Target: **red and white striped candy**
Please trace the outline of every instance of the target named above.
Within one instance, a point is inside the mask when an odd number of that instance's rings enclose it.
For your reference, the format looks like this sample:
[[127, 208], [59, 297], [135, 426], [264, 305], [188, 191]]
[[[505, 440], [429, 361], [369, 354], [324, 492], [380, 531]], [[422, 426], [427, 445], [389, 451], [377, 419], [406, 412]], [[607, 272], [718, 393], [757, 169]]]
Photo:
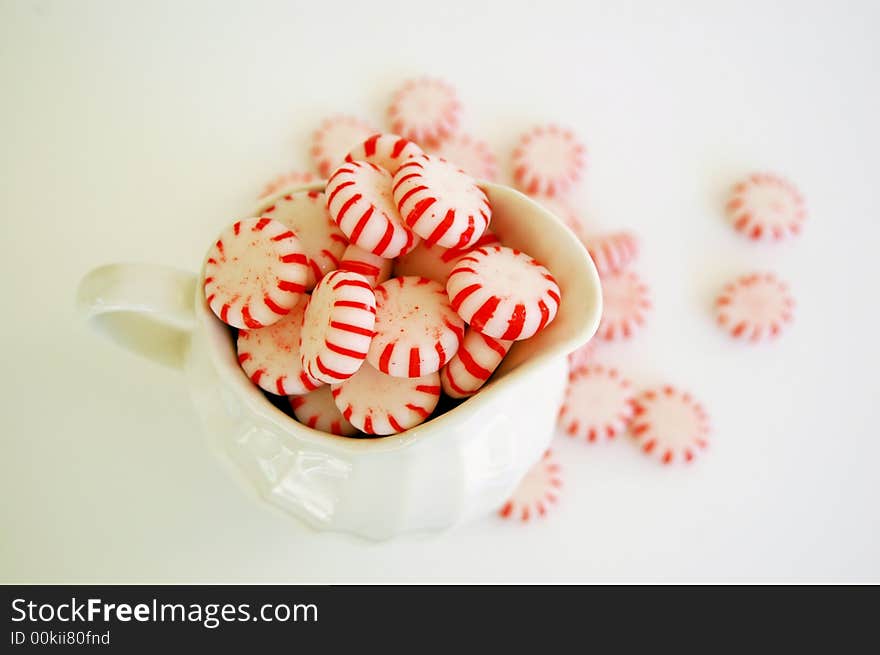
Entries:
[[304, 171], [293, 171], [281, 174], [269, 181], [264, 187], [258, 196], [258, 200], [268, 197], [288, 188], [299, 187], [318, 182], [317, 176], [310, 172]]
[[561, 195], [567, 192], [581, 177], [585, 164], [585, 147], [577, 140], [572, 132], [554, 125], [537, 126], [522, 136], [513, 154], [514, 181], [519, 188], [530, 194], [543, 194], [549, 196]]
[[354, 436], [358, 430], [346, 420], [334, 402], [330, 386], [326, 385], [305, 395], [289, 397], [291, 408], [297, 420], [311, 428], [324, 432], [340, 436]]
[[209, 307], [225, 323], [241, 329], [254, 329], [273, 324], [290, 312], [304, 292], [308, 274], [307, 258], [296, 235], [282, 223], [266, 217], [258, 218], [254, 217], [238, 221], [223, 231], [208, 252], [205, 267], [204, 290]]
[[631, 271], [623, 271], [603, 276], [600, 281], [603, 295], [603, 309], [601, 321], [596, 335], [603, 340], [610, 341], [631, 338], [640, 327], [644, 325], [646, 317], [652, 306], [648, 288], [637, 274]]
[[400, 214], [407, 226], [431, 245], [437, 244], [445, 248], [463, 249], [470, 247], [480, 238], [491, 220], [491, 208], [484, 192], [477, 185], [475, 180], [454, 165], [441, 158], [421, 154], [401, 165], [393, 179], [393, 196]]
[[456, 132], [460, 122], [461, 105], [454, 87], [441, 80], [424, 77], [407, 81], [394, 95], [388, 112], [392, 131], [423, 146], [433, 146]]
[[239, 330], [237, 340], [238, 360], [242, 368], [254, 384], [271, 393], [279, 395], [296, 395], [305, 394], [320, 387], [322, 383], [309, 376], [302, 367], [299, 344], [302, 321], [308, 297], [303, 295], [295, 307], [285, 316], [271, 326], [250, 330]]
[[416, 426], [427, 420], [437, 405], [440, 395], [439, 373], [435, 372], [418, 378], [400, 378], [386, 375], [366, 364], [348, 380], [331, 386], [334, 401], [346, 420], [364, 433], [378, 435], [385, 435], [399, 433]]
[[637, 258], [639, 248], [638, 240], [631, 232], [617, 232], [591, 236], [583, 241], [594, 263], [598, 273], [603, 276], [621, 271]]
[[799, 234], [806, 219], [806, 211], [802, 195], [792, 183], [777, 175], [766, 173], [757, 173], [749, 176], [734, 187], [727, 205], [727, 212], [735, 228], [753, 240], [778, 240]]
[[327, 178], [333, 170], [341, 164], [348, 151], [377, 131], [364, 121], [356, 117], [344, 115], [339, 115], [327, 118], [313, 134], [311, 153], [315, 164], [321, 176]]
[[441, 384], [445, 393], [452, 398], [463, 398], [471, 396], [481, 388], [500, 364], [514, 342], [496, 339], [472, 330], [467, 330], [461, 346], [457, 353], [441, 371]]
[[447, 249], [436, 245], [430, 246], [425, 241], [421, 241], [418, 246], [408, 253], [394, 261], [394, 276], [412, 276], [425, 277], [445, 285], [451, 272], [459, 258], [476, 248], [485, 246], [500, 245], [500, 239], [488, 228], [472, 247], [460, 250], [456, 249]]
[[537, 202], [563, 222], [582, 240], [587, 232], [584, 223], [579, 214], [573, 207], [567, 199], [556, 196], [539, 195], [530, 196]]
[[326, 273], [339, 267], [340, 259], [349, 243], [327, 210], [325, 195], [317, 191], [302, 191], [294, 193], [289, 193], [266, 202], [260, 207], [259, 213], [279, 221], [294, 231], [299, 239], [308, 258], [309, 272], [306, 285], [309, 291]]
[[792, 321], [795, 302], [789, 291], [788, 286], [771, 273], [756, 273], [743, 276], [725, 286], [716, 301], [716, 309], [717, 323], [735, 338], [756, 342], [777, 337], [785, 325]]
[[571, 371], [564, 401], [560, 411], [559, 425], [570, 436], [580, 436], [593, 443], [601, 438], [611, 439], [623, 432], [633, 417], [633, 393], [630, 381], [620, 376], [617, 370], [596, 364], [580, 366]]
[[417, 378], [439, 370], [453, 357], [458, 350], [464, 336], [464, 323], [451, 307], [444, 286], [427, 278], [409, 277], [399, 277], [391, 279], [376, 287], [376, 311], [375, 334], [367, 355], [367, 361], [378, 370], [394, 377]]
[[502, 518], [517, 519], [527, 523], [532, 517], [543, 517], [551, 506], [557, 502], [559, 491], [562, 485], [560, 468], [552, 451], [548, 449], [542, 458], [526, 475], [520, 483], [513, 495], [498, 512]]
[[373, 134], [362, 143], [351, 150], [345, 157], [345, 162], [364, 161], [374, 164], [383, 168], [393, 175], [402, 163], [412, 157], [423, 154], [422, 150], [418, 145], [411, 141], [395, 134]]
[[432, 154], [443, 158], [460, 168], [473, 177], [484, 180], [495, 181], [498, 171], [497, 160], [488, 143], [466, 134], [457, 134], [446, 139], [436, 147], [432, 149]]
[[376, 301], [372, 288], [363, 276], [347, 271], [336, 270], [328, 274], [319, 282], [311, 296], [306, 309], [301, 334], [301, 355], [304, 368], [315, 379], [329, 383], [339, 382], [353, 375], [362, 365], [373, 337], [376, 317]]
[[635, 417], [630, 425], [630, 433], [640, 442], [643, 452], [657, 456], [665, 465], [680, 460], [691, 462], [699, 450], [708, 446], [709, 422], [708, 417], [702, 406], [690, 394], [681, 392], [670, 385], [642, 392], [634, 401]]
[[503, 246], [491, 246], [476, 249], [459, 259], [448, 280], [446, 289], [453, 308], [473, 329], [498, 339], [515, 340], [530, 338], [549, 324], [555, 318], [560, 302], [560, 290], [554, 278], [546, 268], [525, 253]]
[[325, 191], [330, 213], [350, 242], [371, 253], [387, 259], [392, 259], [409, 251], [417, 245], [419, 238], [405, 225], [398, 212], [397, 206], [392, 196], [392, 176], [385, 169], [367, 162], [354, 161], [345, 163], [334, 172], [328, 181]]
[[371, 286], [375, 287], [389, 278], [394, 264], [394, 260], [383, 258], [366, 251], [355, 245], [349, 244], [343, 254], [338, 269], [354, 272], [365, 277]]

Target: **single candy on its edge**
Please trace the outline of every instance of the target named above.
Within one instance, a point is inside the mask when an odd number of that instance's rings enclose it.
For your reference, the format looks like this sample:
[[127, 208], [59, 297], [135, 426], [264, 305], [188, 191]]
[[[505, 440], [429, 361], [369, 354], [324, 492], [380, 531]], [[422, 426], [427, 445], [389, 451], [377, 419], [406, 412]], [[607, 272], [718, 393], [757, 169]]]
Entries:
[[373, 288], [389, 278], [394, 264], [394, 260], [380, 257], [353, 244], [349, 244], [342, 256], [338, 269], [356, 273], [365, 277]]
[[405, 224], [392, 197], [392, 176], [384, 169], [368, 162], [353, 161], [344, 163], [330, 176], [325, 191], [329, 212], [350, 242], [371, 253], [387, 259], [393, 259], [411, 250], [419, 243], [419, 239]]
[[309, 272], [306, 284], [307, 291], [313, 289], [315, 285], [326, 273], [339, 267], [340, 259], [349, 243], [327, 209], [324, 193], [317, 191], [299, 191], [276, 197], [263, 203], [259, 208], [260, 215], [270, 217], [284, 224], [296, 233], [308, 258]]
[[366, 434], [377, 435], [397, 434], [412, 428], [427, 420], [436, 407], [440, 397], [439, 373], [435, 372], [418, 378], [391, 377], [366, 364], [348, 380], [331, 386], [333, 398], [346, 420]]
[[756, 173], [749, 176], [734, 186], [726, 206], [726, 210], [735, 229], [755, 241], [779, 240], [800, 234], [806, 218], [806, 211], [802, 194], [791, 182], [777, 175], [768, 173]]
[[657, 456], [663, 464], [669, 464], [678, 459], [682, 459], [686, 462], [692, 461], [698, 452], [708, 446], [709, 423], [708, 416], [702, 406], [690, 394], [681, 392], [670, 384], [662, 387], [647, 390], [638, 395], [633, 402], [635, 416], [630, 424], [630, 432], [636, 440], [640, 442], [642, 451], [647, 454]]
[[444, 159], [423, 154], [413, 158], [401, 165], [393, 177], [392, 192], [400, 216], [408, 227], [430, 245], [439, 245], [444, 248], [461, 249], [470, 248], [481, 236], [490, 223], [492, 211], [487, 196], [473, 178]]
[[431, 154], [438, 156], [452, 163], [477, 179], [493, 181], [497, 178], [498, 170], [497, 160], [491, 148], [487, 142], [467, 134], [456, 134], [442, 141], [439, 145], [432, 149]]
[[513, 153], [514, 180], [517, 187], [529, 194], [542, 194], [550, 197], [566, 193], [581, 177], [585, 164], [585, 156], [586, 148], [577, 140], [572, 132], [555, 125], [551, 124], [536, 127], [523, 135]]
[[634, 415], [632, 383], [621, 376], [616, 368], [610, 368], [597, 364], [581, 365], [571, 371], [564, 401], [560, 409], [559, 424], [562, 430], [571, 437], [580, 436], [590, 443], [602, 438], [612, 439], [625, 430]]
[[596, 336], [606, 341], [612, 341], [631, 338], [644, 324], [648, 313], [652, 306], [648, 287], [634, 271], [622, 271], [617, 273], [606, 275], [600, 278], [603, 295], [603, 312]]
[[372, 134], [377, 131], [365, 121], [357, 117], [346, 115], [336, 115], [325, 119], [320, 126], [313, 134], [312, 140], [311, 155], [320, 175], [324, 178], [329, 177], [331, 172], [343, 162], [347, 152]]
[[562, 485], [560, 468], [552, 451], [548, 449], [539, 462], [532, 467], [520, 483], [510, 499], [499, 509], [499, 515], [506, 519], [520, 519], [523, 523], [527, 522], [533, 517], [544, 517], [551, 506], [557, 502], [559, 490]]
[[452, 398], [465, 398], [473, 395], [482, 387], [504, 359], [514, 342], [495, 339], [473, 330], [467, 330], [458, 352], [441, 371], [441, 382], [444, 392]]
[[325, 385], [305, 395], [290, 396], [289, 401], [294, 415], [298, 421], [315, 430], [340, 436], [353, 436], [359, 431], [345, 419], [340, 411], [336, 406], [329, 386]]
[[795, 302], [789, 291], [788, 285], [781, 281], [772, 273], [754, 273], [739, 277], [733, 282], [726, 284], [716, 301], [716, 319], [719, 326], [728, 331], [733, 338], [757, 342], [767, 338], [771, 339], [779, 336], [784, 326], [792, 322]]
[[345, 157], [344, 162], [365, 161], [383, 168], [393, 175], [403, 163], [410, 158], [423, 154], [422, 150], [416, 143], [395, 134], [384, 134], [378, 133], [370, 136], [362, 143], [351, 150]]
[[304, 292], [308, 273], [307, 258], [296, 235], [283, 224], [266, 217], [255, 217], [237, 221], [222, 232], [208, 251], [205, 266], [204, 291], [207, 303], [220, 320], [229, 325], [242, 329], [257, 329], [275, 323], [295, 306]]
[[471, 328], [497, 339], [520, 340], [534, 336], [554, 320], [561, 300], [559, 288], [553, 276], [545, 267], [523, 252], [503, 246], [493, 246], [476, 249], [459, 259], [447, 282], [447, 291], [452, 307]]
[[421, 146], [433, 146], [458, 131], [460, 121], [461, 105], [454, 87], [443, 81], [435, 78], [423, 77], [406, 81], [394, 94], [388, 111], [391, 127], [391, 131], [417, 143]]
[[458, 351], [464, 336], [464, 325], [462, 320], [451, 307], [445, 288], [440, 284], [427, 278], [409, 277], [392, 278], [375, 288], [376, 312], [375, 334], [367, 354], [367, 362], [383, 373], [396, 377], [417, 378], [440, 370]]
[[317, 285], [306, 308], [302, 326], [300, 348], [304, 369], [315, 379], [329, 383], [337, 383], [354, 375], [363, 363], [373, 337], [376, 314], [376, 304], [373, 289], [363, 276], [347, 271], [336, 270], [325, 276]]
[[639, 245], [637, 237], [628, 231], [618, 232], [595, 235], [585, 239], [584, 244], [593, 261], [600, 276], [616, 273], [624, 269], [638, 257]]
[[269, 326], [252, 330], [239, 330], [236, 343], [239, 364], [253, 383], [269, 393], [282, 396], [289, 396], [305, 394], [320, 387], [323, 383], [313, 378], [303, 369], [299, 349], [299, 343], [302, 321], [308, 297], [303, 295], [294, 308], [277, 322]]

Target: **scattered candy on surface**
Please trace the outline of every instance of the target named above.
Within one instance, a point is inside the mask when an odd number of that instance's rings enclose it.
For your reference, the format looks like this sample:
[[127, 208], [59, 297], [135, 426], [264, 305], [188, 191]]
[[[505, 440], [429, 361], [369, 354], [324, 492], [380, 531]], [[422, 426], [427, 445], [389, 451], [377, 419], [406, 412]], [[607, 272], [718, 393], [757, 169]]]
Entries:
[[755, 273], [742, 276], [733, 282], [726, 284], [716, 301], [716, 317], [718, 325], [729, 332], [733, 338], [755, 342], [775, 338], [780, 334], [784, 326], [792, 321], [795, 302], [789, 291], [788, 286], [771, 273]]
[[529, 471], [520, 483], [509, 500], [499, 509], [499, 515], [503, 518], [528, 522], [530, 519], [544, 517], [549, 509], [558, 501], [558, 494], [562, 486], [561, 471], [552, 450], [547, 450], [542, 458]]
[[776, 241], [792, 236], [800, 234], [806, 215], [803, 197], [794, 185], [777, 175], [768, 173], [756, 173], [735, 185], [726, 208], [735, 229], [755, 241], [769, 240]]
[[567, 435], [581, 437], [590, 443], [602, 439], [612, 439], [625, 430], [633, 416], [633, 396], [632, 383], [620, 375], [616, 369], [596, 364], [587, 364], [571, 370], [566, 396], [560, 411], [559, 424], [561, 428]]
[[664, 386], [659, 388], [644, 391], [635, 398], [634, 406], [635, 415], [630, 425], [630, 432], [640, 445], [644, 453], [658, 457], [664, 465], [680, 461], [691, 462], [698, 452], [708, 446], [709, 422], [708, 417], [702, 406], [689, 394], [670, 386]]

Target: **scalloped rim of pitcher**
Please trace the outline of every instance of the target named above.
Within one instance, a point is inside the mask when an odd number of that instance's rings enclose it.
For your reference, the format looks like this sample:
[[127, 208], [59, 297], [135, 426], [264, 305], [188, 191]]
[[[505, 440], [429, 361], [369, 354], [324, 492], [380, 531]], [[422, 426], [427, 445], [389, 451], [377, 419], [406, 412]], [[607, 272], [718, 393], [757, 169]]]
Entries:
[[[201, 287], [204, 276], [204, 261], [196, 288], [195, 311], [198, 324], [203, 326], [212, 363], [220, 377], [235, 387], [250, 410], [286, 432], [296, 431], [298, 438], [336, 451], [362, 454], [366, 451], [378, 453], [398, 450], [432, 438], [449, 438], [449, 434], [433, 437], [426, 432], [442, 432], [448, 421], [461, 419], [463, 414], [474, 415], [495, 396], [503, 391], [498, 389], [498, 380], [492, 379], [479, 392], [441, 415], [402, 433], [379, 437], [355, 438], [330, 434], [310, 428], [296, 421], [266, 399], [262, 392], [253, 384], [239, 366], [235, 352], [234, 340], [230, 338], [228, 327], [215, 316], [208, 305]], [[592, 282], [598, 290], [596, 307], [592, 313], [584, 315], [579, 329], [575, 329], [571, 338], [565, 340], [552, 350], [530, 358], [505, 374], [505, 379], [517, 380], [557, 358], [562, 357], [590, 339], [598, 328], [602, 306], [601, 289], [597, 270], [584, 247], [583, 258]], [[503, 193], [513, 192], [532, 205], [545, 220], [561, 223], [558, 218], [527, 196], [507, 186], [481, 181], [480, 186], [498, 189]], [[259, 202], [258, 207], [275, 198], [288, 193], [313, 190], [323, 191], [325, 184], [320, 183], [287, 188]], [[577, 241], [577, 237], [564, 224], [570, 239]]]

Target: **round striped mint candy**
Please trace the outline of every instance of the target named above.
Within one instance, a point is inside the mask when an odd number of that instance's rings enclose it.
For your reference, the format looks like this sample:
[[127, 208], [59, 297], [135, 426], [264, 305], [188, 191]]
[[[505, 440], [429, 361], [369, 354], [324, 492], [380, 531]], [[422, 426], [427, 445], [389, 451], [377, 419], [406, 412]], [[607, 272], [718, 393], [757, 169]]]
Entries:
[[412, 276], [425, 277], [445, 285], [452, 270], [455, 266], [458, 259], [477, 247], [493, 245], [500, 245], [500, 239], [488, 228], [471, 248], [463, 249], [447, 249], [436, 245], [430, 246], [424, 240], [410, 252], [394, 260], [394, 276]]
[[339, 270], [347, 270], [364, 276], [373, 288], [390, 277], [394, 260], [382, 258], [364, 250], [356, 245], [349, 244], [342, 256], [339, 266]]
[[324, 432], [340, 436], [353, 436], [359, 431], [344, 418], [334, 401], [330, 386], [325, 385], [305, 395], [293, 396], [289, 398], [291, 408], [297, 420], [311, 428]]
[[351, 150], [345, 158], [345, 162], [365, 161], [383, 168], [393, 175], [402, 163], [412, 157], [423, 154], [422, 149], [413, 142], [395, 134], [373, 134], [362, 143]]
[[546, 327], [555, 318], [560, 302], [560, 290], [554, 278], [546, 268], [525, 253], [503, 246], [491, 246], [476, 249], [459, 259], [448, 280], [446, 288], [454, 310], [475, 330], [497, 339], [512, 340], [527, 339]]
[[701, 450], [707, 448], [710, 429], [709, 417], [702, 405], [689, 393], [680, 390], [670, 385], [646, 390], [637, 396], [633, 403], [635, 417], [629, 425], [631, 435], [639, 442], [643, 452], [656, 457], [665, 465], [676, 461], [691, 462]]
[[562, 484], [561, 469], [555, 456], [549, 448], [544, 454], [542, 459], [530, 469], [520, 483], [510, 499], [499, 509], [499, 515], [506, 519], [518, 519], [525, 523], [531, 519], [544, 517], [557, 501]]
[[383, 168], [364, 161], [346, 162], [334, 172], [328, 181], [325, 191], [329, 212], [350, 242], [369, 252], [384, 258], [392, 259], [407, 252], [417, 245], [419, 238], [403, 223], [392, 195], [392, 175]]
[[267, 217], [258, 218], [254, 217], [238, 221], [223, 231], [208, 252], [205, 267], [204, 290], [207, 302], [215, 314], [225, 323], [241, 329], [254, 329], [273, 324], [290, 312], [304, 292], [308, 274], [307, 258], [295, 233], [281, 223]]
[[403, 163], [394, 175], [392, 191], [399, 213], [409, 228], [431, 245], [436, 244], [445, 248], [463, 249], [473, 246], [488, 226], [491, 219], [491, 208], [486, 195], [473, 178], [454, 165], [441, 158], [422, 154]]
[[320, 387], [322, 383], [309, 376], [302, 367], [299, 344], [302, 321], [308, 297], [303, 294], [295, 307], [288, 314], [272, 325], [251, 330], [239, 330], [237, 340], [238, 360], [242, 368], [254, 384], [271, 393], [279, 395], [294, 395], [305, 394]]
[[376, 287], [376, 313], [375, 334], [367, 355], [367, 361], [378, 370], [394, 377], [417, 378], [439, 370], [458, 350], [464, 335], [464, 326], [460, 317], [452, 310], [445, 290], [441, 284], [426, 278], [412, 277], [399, 277], [391, 279]]
[[394, 95], [389, 110], [392, 131], [399, 134], [424, 146], [434, 145], [458, 131], [460, 119], [461, 105], [455, 90], [451, 85], [439, 79], [424, 77], [407, 81]]
[[585, 147], [579, 142], [571, 131], [552, 124], [536, 127], [522, 136], [518, 145], [513, 154], [514, 178], [516, 185], [526, 193], [552, 196], [565, 194], [580, 179], [585, 165]]
[[306, 307], [301, 334], [301, 355], [304, 368], [315, 379], [329, 383], [339, 382], [353, 375], [362, 365], [373, 337], [376, 317], [376, 301], [372, 288], [363, 276], [347, 271], [336, 270], [328, 274], [318, 283]]
[[444, 393], [453, 398], [463, 398], [471, 396], [479, 390], [498, 367], [514, 342], [496, 339], [472, 330], [467, 330], [461, 346], [456, 354], [441, 371], [441, 382]]
[[616, 368], [610, 368], [597, 364], [586, 364], [574, 368], [570, 373], [564, 402], [560, 410], [559, 425], [571, 437], [579, 436], [591, 443], [603, 438], [612, 439], [625, 430], [633, 416], [633, 402], [634, 396], [631, 382], [620, 375]]
[[729, 332], [732, 337], [753, 342], [776, 338], [787, 324], [792, 323], [795, 303], [787, 284], [778, 279], [774, 273], [752, 273], [738, 278], [734, 281], [726, 284], [716, 301], [716, 315], [718, 325]]
[[621, 271], [629, 265], [638, 255], [639, 247], [637, 238], [631, 232], [616, 232], [593, 236], [583, 241], [594, 263], [598, 273], [603, 276]]
[[435, 372], [416, 378], [403, 378], [388, 376], [367, 364], [346, 381], [331, 386], [334, 401], [346, 420], [366, 434], [383, 435], [399, 433], [421, 424], [428, 419], [438, 403], [440, 395], [439, 373]]
[[769, 173], [756, 173], [749, 176], [734, 187], [726, 208], [735, 229], [755, 241], [770, 240], [778, 241], [801, 233], [806, 218], [806, 210], [803, 196], [791, 182], [777, 175]]
[[288, 193], [271, 199], [260, 206], [258, 213], [282, 222], [296, 233], [308, 258], [309, 271], [305, 287], [310, 291], [326, 273], [339, 267], [340, 260], [348, 244], [347, 239], [328, 212], [324, 194], [317, 191], [304, 191], [295, 193]]

